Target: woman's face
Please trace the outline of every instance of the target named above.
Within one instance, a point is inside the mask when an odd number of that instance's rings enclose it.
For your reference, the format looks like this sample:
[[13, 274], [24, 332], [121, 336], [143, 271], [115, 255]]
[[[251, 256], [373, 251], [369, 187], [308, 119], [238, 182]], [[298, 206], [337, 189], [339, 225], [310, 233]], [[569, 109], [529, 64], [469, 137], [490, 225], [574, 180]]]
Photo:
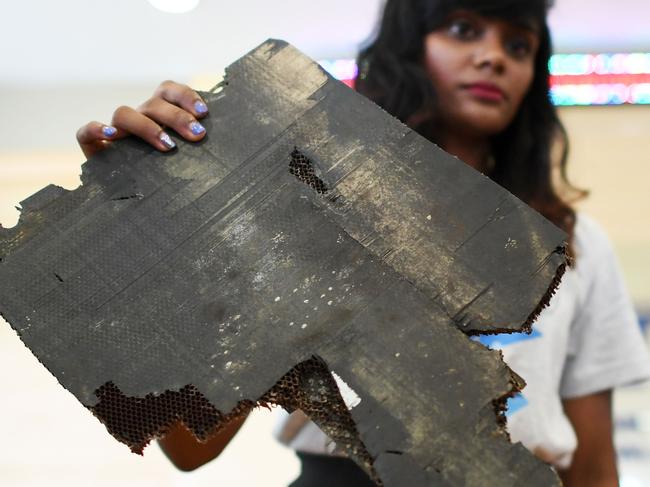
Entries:
[[503, 20], [485, 17], [468, 11], [459, 10], [453, 13], [442, 27], [425, 35], [425, 66], [438, 96], [438, 112], [443, 130], [462, 136], [491, 136], [503, 131], [514, 118], [533, 80], [535, 55], [539, 46], [539, 34], [535, 29]]

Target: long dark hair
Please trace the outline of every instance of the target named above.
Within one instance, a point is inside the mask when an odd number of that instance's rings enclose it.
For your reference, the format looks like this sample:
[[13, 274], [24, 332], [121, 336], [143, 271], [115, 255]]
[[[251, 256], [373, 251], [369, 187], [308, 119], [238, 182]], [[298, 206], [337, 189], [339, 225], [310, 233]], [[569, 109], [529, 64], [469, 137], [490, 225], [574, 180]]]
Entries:
[[[515, 118], [504, 131], [490, 139], [494, 164], [486, 174], [572, 236], [575, 223], [575, 212], [559, 195], [555, 183], [561, 183], [565, 189], [574, 189], [566, 178], [568, 143], [567, 136], [549, 96], [549, 74], [548, 63], [552, 50], [546, 15], [553, 0], [387, 0], [378, 32], [370, 45], [361, 51], [358, 57], [359, 75], [356, 81], [356, 89], [421, 134], [436, 142], [436, 93], [423, 65], [425, 35], [443, 26], [451, 12], [458, 9], [472, 10], [482, 15], [518, 22], [533, 22], [539, 30], [540, 43], [534, 62], [534, 78]], [[553, 165], [553, 152], [558, 152], [557, 165]]]

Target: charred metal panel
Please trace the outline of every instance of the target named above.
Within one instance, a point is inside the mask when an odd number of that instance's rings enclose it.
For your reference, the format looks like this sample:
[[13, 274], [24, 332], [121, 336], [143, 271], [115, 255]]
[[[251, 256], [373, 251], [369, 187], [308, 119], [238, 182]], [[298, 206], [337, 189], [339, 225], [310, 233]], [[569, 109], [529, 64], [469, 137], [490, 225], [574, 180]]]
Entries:
[[[20, 223], [12, 229], [0, 229], [0, 311], [40, 361], [123, 442], [137, 452], [179, 418], [200, 438], [206, 438], [230, 416], [241, 415], [256, 404], [274, 403], [306, 412], [379, 483], [387, 485], [557, 485], [554, 472], [519, 445], [510, 445], [498, 411], [506, 397], [524, 385], [495, 353], [468, 339], [467, 334], [520, 329], [528, 325], [551, 297], [565, 266], [563, 233], [512, 195], [455, 158], [448, 155], [327, 74], [301, 53], [281, 41], [268, 41], [229, 67], [222, 91], [204, 94], [212, 115], [204, 120], [208, 135], [197, 145], [178, 140], [179, 151], [161, 154], [136, 139], [118, 142], [83, 165], [82, 186], [71, 192], [51, 185], [23, 202]], [[348, 413], [328, 370], [334, 370], [360, 397], [362, 402]]]

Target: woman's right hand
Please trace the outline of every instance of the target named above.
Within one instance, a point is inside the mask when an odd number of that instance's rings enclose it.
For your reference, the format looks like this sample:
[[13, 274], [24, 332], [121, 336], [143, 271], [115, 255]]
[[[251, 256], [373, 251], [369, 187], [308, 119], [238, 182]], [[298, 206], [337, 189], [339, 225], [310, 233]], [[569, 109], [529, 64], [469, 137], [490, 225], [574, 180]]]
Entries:
[[165, 152], [174, 149], [176, 145], [162, 126], [169, 127], [188, 141], [200, 141], [205, 135], [205, 130], [198, 120], [208, 114], [207, 105], [196, 92], [187, 86], [170, 81], [163, 81], [150, 98], [135, 109], [127, 106], [120, 106], [113, 114], [111, 124], [107, 125], [96, 121], [89, 122], [78, 130], [76, 136], [84, 155], [88, 158], [109, 146], [112, 141], [131, 135], [139, 137], [160, 151]]

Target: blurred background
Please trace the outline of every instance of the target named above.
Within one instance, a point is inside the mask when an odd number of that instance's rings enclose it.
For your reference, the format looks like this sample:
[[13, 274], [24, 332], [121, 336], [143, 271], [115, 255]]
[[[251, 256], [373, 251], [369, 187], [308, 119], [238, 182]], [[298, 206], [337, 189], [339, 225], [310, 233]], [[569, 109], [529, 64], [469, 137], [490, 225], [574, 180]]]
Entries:
[[[205, 90], [220, 80], [224, 67], [269, 37], [286, 39], [314, 59], [331, 61], [353, 59], [360, 44], [372, 33], [382, 0], [281, 1], [115, 0], [104, 2], [93, 0], [24, 0], [20, 2], [2, 2], [2, 26], [0, 40], [0, 223], [7, 228], [16, 225], [19, 201], [51, 182], [72, 190], [79, 184], [80, 165], [85, 160], [74, 139], [76, 129], [91, 119], [109, 123], [113, 110], [120, 105], [138, 106], [163, 79], [173, 79]], [[650, 50], [650, 3], [645, 0], [627, 0], [599, 3], [588, 0], [558, 0], [550, 18], [556, 52], [572, 56], [558, 56], [553, 60], [554, 80], [553, 96], [571, 138], [569, 176], [577, 186], [591, 190], [590, 197], [578, 205], [604, 225], [616, 248], [642, 327], [650, 312], [650, 190]], [[0, 484], [10, 486], [192, 486], [217, 484], [221, 486], [284, 486], [297, 475], [298, 464], [292, 452], [274, 442], [271, 433], [276, 413], [258, 411], [218, 460], [192, 473], [176, 472], [155, 444], [148, 447], [143, 458], [133, 454], [107, 434], [103, 426], [37, 362], [5, 322], [0, 324], [0, 413], [4, 422], [0, 456]], [[650, 389], [645, 385], [618, 390], [615, 398], [617, 447], [622, 487], [650, 486]], [[326, 63], [326, 67], [343, 78], [349, 77], [350, 63]]]

